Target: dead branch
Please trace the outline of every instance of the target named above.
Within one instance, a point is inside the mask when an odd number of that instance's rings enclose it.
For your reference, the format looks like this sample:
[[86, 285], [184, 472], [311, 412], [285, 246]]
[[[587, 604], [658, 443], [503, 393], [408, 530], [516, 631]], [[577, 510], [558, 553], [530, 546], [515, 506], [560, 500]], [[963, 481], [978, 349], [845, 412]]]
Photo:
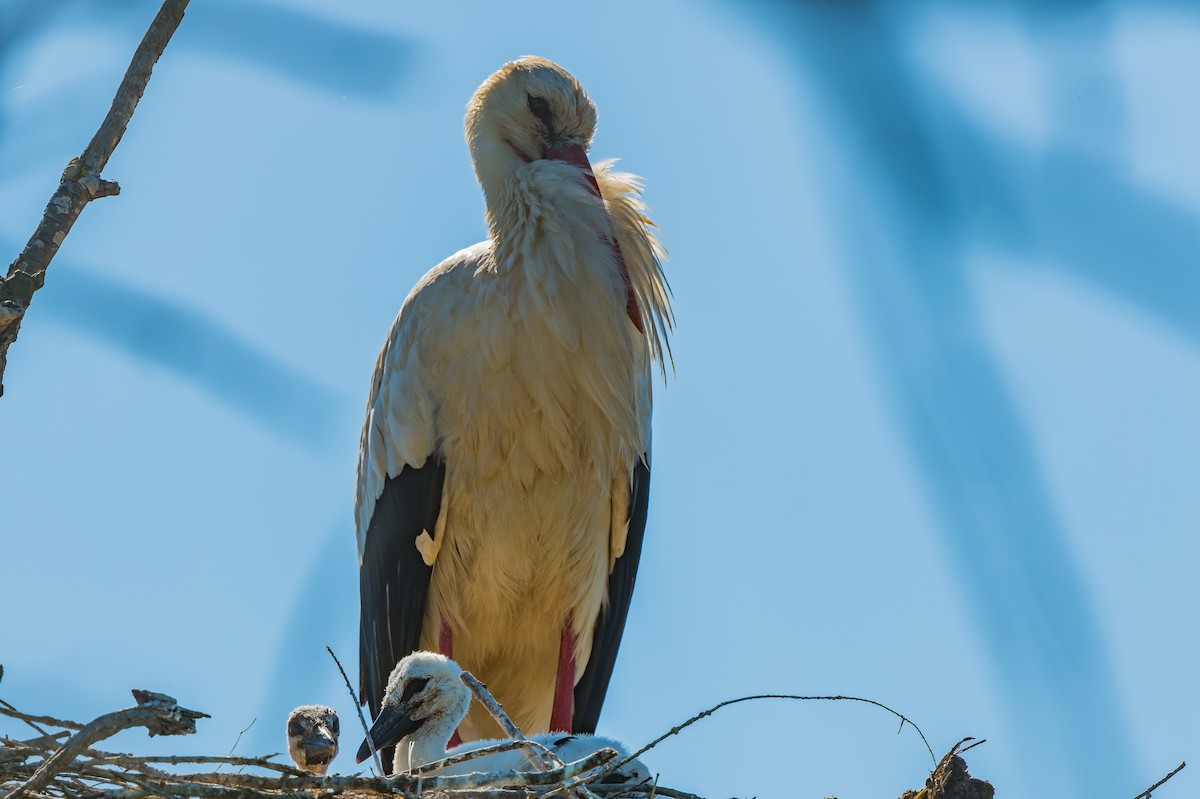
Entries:
[[76, 730], [82, 729], [84, 725], [72, 721], [62, 720], [47, 716], [38, 716], [23, 713], [4, 700], [0, 700], [0, 715], [8, 716], [25, 722], [39, 732], [45, 734], [44, 730], [37, 726], [38, 724]]
[[1186, 762], [1181, 762], [1181, 764], [1147, 789], [1132, 799], [1149, 799], [1154, 791], [1177, 774], [1186, 766]]
[[340, 661], [330, 646], [326, 645], [326, 649], [335, 663], [343, 679], [352, 700], [352, 705], [355, 709], [374, 763], [378, 774], [382, 776], [386, 774], [379, 754], [375, 747], [374, 741], [369, 731], [367, 723], [362, 711], [362, 705]]
[[87, 203], [94, 199], [119, 194], [120, 188], [116, 182], [102, 179], [101, 173], [122, 137], [149, 80], [152, 70], [181, 21], [189, 0], [165, 0], [135, 52], [106, 116], [81, 156], [70, 161], [62, 175], [59, 186], [47, 205], [42, 218], [25, 247], [0, 281], [0, 396], [3, 396], [3, 378], [9, 346], [16, 340], [22, 320], [36, 291], [44, 285], [46, 270], [73, 225]]
[[[494, 717], [507, 737], [514, 741], [524, 741], [534, 745], [522, 751], [528, 762], [536, 769], [545, 769], [560, 768], [564, 765], [555, 753], [533, 742], [528, 741], [484, 684], [468, 671], [464, 670], [459, 678]], [[559, 791], [583, 799], [596, 799], [585, 784], [592, 781], [591, 773], [585, 771], [582, 776], [577, 776], [569, 782], [565, 780], [552, 793]], [[612, 752], [611, 756], [596, 765], [614, 761], [616, 754], [614, 750], [602, 749], [601, 752]]]
[[134, 689], [133, 693], [137, 706], [101, 716], [76, 733], [57, 751], [43, 762], [31, 777], [8, 794], [4, 799], [22, 799], [46, 786], [57, 774], [67, 768], [77, 756], [92, 744], [131, 727], [145, 727], [151, 736], [194, 734], [197, 719], [209, 717], [202, 713], [179, 707], [173, 698], [162, 694]]
[[[460, 676], [460, 680], [470, 689], [475, 697], [493, 716], [506, 736], [514, 741], [528, 741], [517, 726], [511, 720], [498, 702], [490, 692], [485, 684], [465, 669]], [[529, 742], [543, 751], [531, 748], [522, 750], [533, 767], [561, 766], [562, 764], [554, 753], [535, 743]]]
[[966, 737], [955, 744], [939, 762], [926, 780], [924, 789], [906, 791], [899, 799], [994, 799], [995, 789], [989, 782], [971, 776], [962, 753], [982, 743], [978, 741], [965, 748], [960, 748], [965, 742], [976, 740], [971, 737]]
[[[848, 696], [810, 696], [768, 694], [747, 696], [725, 701], [697, 714], [668, 731], [625, 758], [601, 769], [592, 779], [598, 780], [636, 759], [663, 741], [695, 723], [728, 706], [744, 702], [771, 699], [778, 699], [802, 701], [849, 701], [865, 703], [878, 707], [899, 718], [901, 722], [899, 732], [907, 724], [915, 730], [925, 745], [934, 763], [938, 762], [926, 737], [919, 727], [904, 715], [877, 701], [863, 698]], [[575, 786], [567, 785], [562, 790], [568, 790]]]

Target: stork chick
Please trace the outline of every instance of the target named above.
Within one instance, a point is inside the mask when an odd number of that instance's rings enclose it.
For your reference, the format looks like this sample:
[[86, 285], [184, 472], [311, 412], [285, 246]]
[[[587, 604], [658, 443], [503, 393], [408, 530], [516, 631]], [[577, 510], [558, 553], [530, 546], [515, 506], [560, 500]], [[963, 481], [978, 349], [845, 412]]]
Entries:
[[[477, 740], [447, 749], [448, 743], [470, 706], [471, 694], [460, 678], [463, 670], [452, 660], [434, 652], [415, 652], [402, 659], [390, 675], [383, 705], [369, 732], [371, 742], [377, 751], [397, 744], [392, 765], [394, 773], [402, 773], [437, 760], [500, 743], [505, 740]], [[531, 739], [551, 750], [564, 762], [577, 761], [605, 747], [615, 749], [621, 759], [629, 753], [620, 742], [604, 736], [542, 733]], [[512, 750], [482, 756], [435, 770], [434, 775], [450, 775], [507, 770], [528, 770], [529, 764], [522, 751]], [[639, 760], [633, 760], [612, 774], [605, 782], [638, 783], [649, 779], [649, 772]], [[357, 752], [357, 763], [371, 757], [371, 746], [365, 739]]]
[[295, 708], [289, 716], [286, 729], [289, 754], [300, 769], [325, 776], [329, 765], [339, 752], [338, 738], [340, 731], [340, 722], [336, 712], [325, 705], [306, 705]]

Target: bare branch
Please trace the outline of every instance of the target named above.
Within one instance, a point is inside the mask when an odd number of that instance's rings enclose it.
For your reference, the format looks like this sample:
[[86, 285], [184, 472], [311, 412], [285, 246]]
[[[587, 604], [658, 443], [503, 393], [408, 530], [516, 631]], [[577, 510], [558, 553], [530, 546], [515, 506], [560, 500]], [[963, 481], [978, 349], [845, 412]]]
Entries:
[[1186, 762], [1181, 762], [1181, 764], [1147, 789], [1132, 799], [1149, 799], [1153, 791], [1158, 788], [1178, 773], [1186, 766]]
[[46, 270], [73, 225], [87, 203], [94, 199], [118, 194], [120, 189], [116, 182], [101, 179], [101, 173], [123, 135], [148, 82], [153, 68], [182, 19], [189, 0], [165, 0], [135, 52], [104, 120], [81, 156], [70, 161], [62, 175], [59, 186], [47, 205], [42, 218], [22, 252], [10, 266], [6, 277], [0, 279], [0, 396], [3, 396], [3, 378], [9, 346], [16, 340], [22, 320], [36, 291], [44, 285]]
[[[925, 745], [935, 765], [938, 761], [926, 737], [919, 727], [904, 715], [877, 701], [863, 698], [848, 696], [808, 696], [773, 694], [766, 695], [753, 695], [725, 701], [697, 714], [663, 734], [627, 757], [602, 769], [597, 778], [613, 772], [639, 757], [663, 741], [695, 723], [730, 705], [751, 701], [775, 699], [803, 701], [851, 701], [869, 704], [887, 711], [901, 720], [901, 731], [906, 723], [916, 731]], [[569, 785], [563, 789], [569, 789], [575, 786]]]
[[[468, 671], [464, 670], [460, 675], [460, 679], [493, 716], [506, 736], [514, 741], [527, 741], [525, 737], [484, 684]], [[562, 761], [552, 752], [535, 744], [538, 748], [531, 748], [522, 750], [530, 764], [537, 768], [562, 767]]]
[[178, 735], [195, 733], [195, 721], [208, 715], [179, 707], [174, 699], [163, 694], [134, 689], [133, 694], [139, 705], [99, 717], [70, 738], [61, 748], [43, 762], [35, 774], [7, 795], [6, 799], [22, 799], [46, 786], [56, 774], [65, 769], [84, 750], [92, 743], [112, 736], [121, 730], [133, 727], [146, 727], [150, 735]]
[[77, 730], [82, 729], [84, 725], [74, 721], [62, 720], [46, 716], [40, 716], [22, 713], [9, 703], [0, 699], [0, 715], [12, 717], [24, 721], [40, 733], [45, 734], [45, 731], [37, 726], [39, 724]]
[[[555, 757], [554, 753], [538, 742], [526, 739], [514, 739], [457, 754], [413, 768], [410, 773], [418, 775], [435, 772], [443, 768], [486, 756], [516, 749], [532, 750], [540, 754]], [[617, 756], [615, 750], [608, 750], [613, 752], [613, 757]]]
[[378, 773], [381, 777], [386, 774], [379, 754], [376, 749], [361, 708], [361, 703], [340, 661], [330, 646], [326, 644], [326, 649], [335, 662], [353, 701], [353, 706], [357, 713], [368, 746], [371, 752]]

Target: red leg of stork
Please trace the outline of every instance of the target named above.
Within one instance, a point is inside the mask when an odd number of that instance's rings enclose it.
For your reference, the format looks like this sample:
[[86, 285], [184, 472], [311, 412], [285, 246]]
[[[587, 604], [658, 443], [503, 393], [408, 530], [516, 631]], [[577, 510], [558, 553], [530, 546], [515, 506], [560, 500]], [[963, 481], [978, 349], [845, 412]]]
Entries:
[[[439, 649], [440, 653], [449, 658], [453, 659], [453, 641], [451, 628], [444, 618], [439, 632]], [[447, 744], [447, 751], [462, 744], [462, 740], [457, 730], [456, 730]]]
[[576, 636], [573, 630], [572, 622], [568, 619], [561, 636], [554, 697], [549, 728], [551, 732], [572, 732], [576, 664], [575, 660]]

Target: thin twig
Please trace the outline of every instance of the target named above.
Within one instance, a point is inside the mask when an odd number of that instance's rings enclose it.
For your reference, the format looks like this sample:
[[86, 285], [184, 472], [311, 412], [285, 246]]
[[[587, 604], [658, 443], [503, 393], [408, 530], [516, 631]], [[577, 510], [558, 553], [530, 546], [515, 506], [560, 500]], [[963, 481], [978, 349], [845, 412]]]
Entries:
[[[776, 699], [806, 701], [851, 701], [869, 704], [880, 708], [901, 719], [901, 730], [906, 722], [917, 732], [924, 743], [935, 765], [938, 761], [926, 737], [919, 727], [904, 715], [877, 701], [863, 698], [848, 696], [808, 696], [773, 694], [753, 695], [724, 701], [692, 717], [663, 734], [627, 757], [607, 767], [598, 776], [613, 772], [639, 757], [669, 737], [677, 734], [686, 728], [727, 706], [750, 701]], [[570, 789], [574, 785], [568, 785], [559, 790]]]
[[[513, 739], [449, 756], [442, 759], [408, 769], [410, 773], [416, 775], [432, 773], [450, 766], [487, 756], [517, 749], [530, 749], [535, 750], [540, 754], [554, 756], [553, 752], [538, 742], [527, 739]], [[616, 756], [615, 750], [609, 750]]]
[[[464, 669], [459, 678], [472, 692], [475, 696], [491, 713], [507, 736], [513, 740], [527, 740], [488, 689], [486, 685]], [[555, 753], [547, 749], [542, 752], [535, 749], [522, 750], [526, 758], [535, 768], [544, 770], [563, 767], [563, 762]], [[590, 791], [585, 783], [590, 779], [585, 773], [584, 777], [573, 779], [569, 787], [560, 787], [564, 792], [577, 794], [583, 799], [594, 799], [594, 795]]]
[[[235, 750], [245, 732], [252, 728], [257, 721], [257, 717], [255, 717], [246, 728], [242, 729], [239, 733], [227, 755], [227, 757], [232, 757]], [[218, 766], [217, 771], [220, 771], [220, 766]]]
[[326, 649], [334, 661], [352, 698], [353, 706], [356, 711], [379, 776], [385, 776], [386, 772], [384, 771], [381, 759], [376, 749], [367, 724], [361, 709], [361, 704], [343, 667], [330, 645], [326, 645]]
[[23, 721], [41, 733], [46, 734], [37, 724], [44, 724], [48, 726], [54, 726], [66, 729], [81, 730], [85, 725], [74, 721], [62, 720], [47, 716], [40, 716], [23, 713], [7, 702], [0, 698], [0, 715], [8, 716]]
[[1149, 799], [1153, 791], [1158, 788], [1178, 773], [1186, 766], [1186, 762], [1181, 762], [1181, 764], [1157, 782], [1152, 785], [1144, 791], [1132, 799]]
[[[507, 737], [515, 741], [523, 741], [528, 740], [503, 709], [484, 683], [464, 669], [459, 678], [471, 691], [475, 697], [493, 716]], [[523, 750], [528, 761], [536, 768], [544, 769], [563, 766], [562, 762], [553, 752], [543, 748], [543, 751]]]
[[16, 340], [22, 320], [35, 292], [44, 285], [46, 270], [73, 225], [87, 203], [94, 199], [119, 194], [120, 188], [116, 182], [101, 179], [101, 173], [124, 134], [134, 111], [145, 90], [154, 67], [182, 19], [189, 0], [165, 0], [136, 50], [105, 118], [80, 157], [73, 159], [64, 170], [58, 188], [51, 198], [37, 227], [19, 256], [10, 266], [6, 277], [0, 280], [0, 396], [3, 396], [3, 378], [9, 346]]

